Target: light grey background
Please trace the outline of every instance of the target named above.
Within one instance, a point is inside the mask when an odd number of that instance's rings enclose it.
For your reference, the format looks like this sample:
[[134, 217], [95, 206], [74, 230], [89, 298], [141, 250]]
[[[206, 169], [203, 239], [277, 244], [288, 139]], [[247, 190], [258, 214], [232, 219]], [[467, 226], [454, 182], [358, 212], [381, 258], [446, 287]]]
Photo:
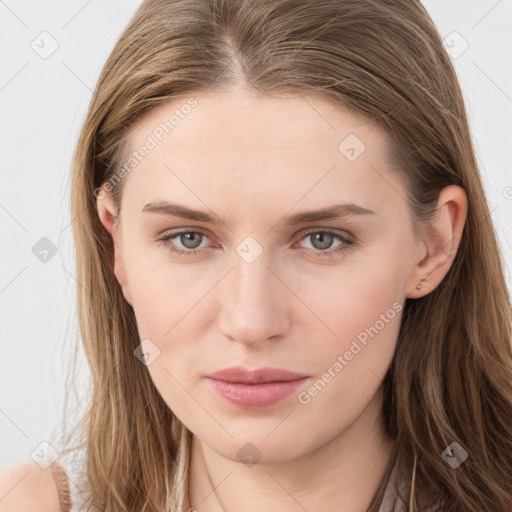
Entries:
[[[105, 1], [0, 0], [0, 159], [2, 183], [0, 189], [1, 250], [0, 281], [0, 323], [2, 330], [0, 366], [0, 469], [31, 460], [31, 453], [57, 429], [62, 408], [65, 382], [76, 324], [74, 258], [69, 209], [69, 181], [71, 157], [93, 88], [109, 52], [141, 0]], [[424, 2], [449, 48], [464, 92], [478, 157], [505, 260], [509, 288], [511, 284], [512, 236], [510, 228], [512, 216], [512, 2], [508, 0], [425, 0]], [[46, 262], [41, 262], [31, 249], [46, 236], [58, 252]], [[87, 367], [81, 362], [84, 387], [87, 379]], [[48, 56], [55, 43], [59, 47]]]

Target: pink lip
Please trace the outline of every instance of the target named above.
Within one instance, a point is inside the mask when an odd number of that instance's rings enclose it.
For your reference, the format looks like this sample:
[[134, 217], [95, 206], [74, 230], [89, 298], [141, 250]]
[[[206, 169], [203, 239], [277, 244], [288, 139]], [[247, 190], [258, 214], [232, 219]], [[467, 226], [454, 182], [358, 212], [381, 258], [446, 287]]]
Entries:
[[242, 407], [251, 408], [257, 408], [272, 405], [282, 400], [301, 386], [308, 376], [285, 370], [273, 368], [248, 369], [241, 367], [235, 367], [222, 370], [207, 376], [214, 390], [229, 401]]
[[301, 374], [278, 368], [264, 367], [252, 369], [238, 366], [224, 369], [208, 375], [208, 377], [218, 380], [222, 380], [228, 382], [244, 383], [249, 384], [282, 381], [288, 381], [300, 379], [307, 377], [307, 375]]

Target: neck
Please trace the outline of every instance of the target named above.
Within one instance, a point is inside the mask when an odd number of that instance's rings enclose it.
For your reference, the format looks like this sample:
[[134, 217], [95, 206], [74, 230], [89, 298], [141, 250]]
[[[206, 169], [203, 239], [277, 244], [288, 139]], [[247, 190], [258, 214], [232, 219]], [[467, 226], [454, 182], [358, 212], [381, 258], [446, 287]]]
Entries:
[[295, 512], [300, 509], [345, 512], [361, 512], [366, 511], [384, 475], [390, 461], [395, 441], [386, 435], [382, 414], [382, 387], [359, 417], [335, 437], [319, 448], [292, 459], [271, 463], [258, 463], [249, 467], [238, 460], [232, 460], [222, 456], [200, 441], [196, 436], [192, 436], [189, 486], [191, 510], [202, 512], [219, 512], [279, 510], [283, 512]]

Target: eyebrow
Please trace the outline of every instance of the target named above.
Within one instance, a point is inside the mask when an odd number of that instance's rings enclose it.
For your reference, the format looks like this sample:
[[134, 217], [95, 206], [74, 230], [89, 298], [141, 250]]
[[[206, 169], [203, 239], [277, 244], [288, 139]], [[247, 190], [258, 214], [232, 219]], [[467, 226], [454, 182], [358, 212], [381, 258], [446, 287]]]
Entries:
[[[350, 217], [356, 215], [377, 215], [374, 211], [365, 208], [350, 202], [338, 203], [321, 209], [304, 211], [283, 217], [280, 222], [288, 226], [293, 226], [305, 223], [334, 219], [338, 219]], [[146, 203], [142, 211], [152, 213], [181, 218], [213, 225], [218, 225], [222, 223], [221, 219], [217, 215], [212, 215], [204, 211], [195, 210], [181, 205], [164, 201]]]

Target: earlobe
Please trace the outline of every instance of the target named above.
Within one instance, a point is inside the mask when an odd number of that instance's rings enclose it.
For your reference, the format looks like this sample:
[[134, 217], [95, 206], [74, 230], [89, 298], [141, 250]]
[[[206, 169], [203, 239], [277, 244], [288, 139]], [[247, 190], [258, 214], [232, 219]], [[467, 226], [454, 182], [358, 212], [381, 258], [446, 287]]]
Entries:
[[426, 228], [426, 232], [423, 241], [427, 250], [416, 264], [408, 282], [407, 298], [419, 298], [433, 291], [441, 282], [451, 267], [459, 246], [467, 214], [467, 197], [465, 192], [460, 186], [451, 185], [440, 191], [435, 215], [431, 222]]
[[104, 189], [97, 196], [96, 202], [98, 214], [101, 222], [105, 228], [110, 234], [113, 240], [114, 254], [113, 269], [115, 276], [122, 288], [123, 293], [128, 303], [132, 306], [132, 300], [125, 269], [121, 248], [121, 243], [118, 226], [119, 213], [117, 207], [110, 192]]

